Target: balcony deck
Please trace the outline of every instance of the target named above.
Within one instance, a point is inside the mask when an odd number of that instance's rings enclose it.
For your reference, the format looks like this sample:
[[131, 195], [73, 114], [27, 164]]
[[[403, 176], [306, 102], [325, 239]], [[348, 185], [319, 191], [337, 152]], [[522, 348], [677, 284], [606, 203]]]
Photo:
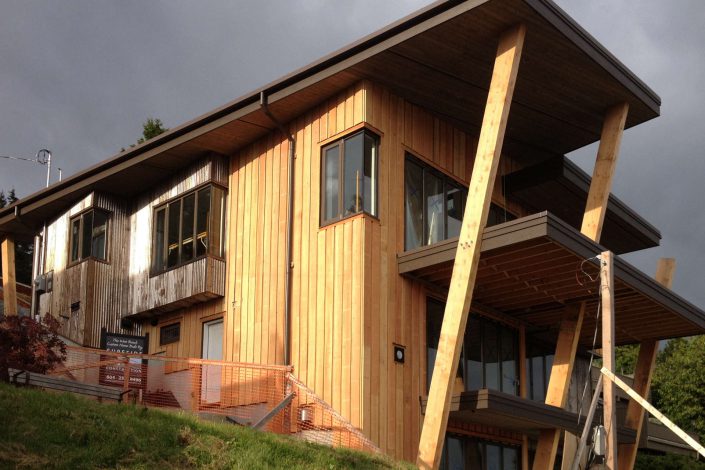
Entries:
[[[473, 301], [482, 306], [497, 310], [530, 326], [552, 328], [558, 326], [564, 305], [576, 302], [587, 301], [587, 309], [580, 340], [581, 348], [591, 347], [599, 301], [598, 290], [599, 286], [598, 263], [594, 257], [606, 249], [587, 238], [574, 228], [548, 212], [544, 212], [487, 228], [483, 236], [481, 259], [473, 297]], [[619, 257], [615, 255], [615, 304], [616, 340], [618, 345], [635, 343], [650, 339], [665, 339], [705, 333], [705, 312], [663, 286]], [[449, 284], [457, 246], [456, 238], [398, 254], [398, 272], [424, 283], [432, 289], [446, 291]], [[591, 281], [583, 271], [596, 280]]]

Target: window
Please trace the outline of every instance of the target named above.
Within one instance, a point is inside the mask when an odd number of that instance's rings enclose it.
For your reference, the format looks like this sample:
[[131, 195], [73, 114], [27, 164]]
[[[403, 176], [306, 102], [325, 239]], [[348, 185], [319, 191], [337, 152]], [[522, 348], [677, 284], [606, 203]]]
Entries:
[[530, 340], [527, 345], [527, 356], [526, 360], [528, 387], [528, 394], [530, 399], [539, 402], [545, 402], [547, 388], [554, 357], [554, 349], [549, 345], [534, 340]]
[[[491, 389], [518, 396], [519, 389], [518, 366], [518, 335], [516, 330], [476, 315], [471, 315], [468, 319], [456, 382], [456, 391], [468, 390]], [[427, 382], [429, 387], [435, 360], [445, 304], [429, 298], [427, 302]]]
[[449, 434], [446, 439], [441, 458], [440, 469], [447, 470], [475, 469], [480, 470], [516, 470], [520, 469], [519, 456], [519, 447], [505, 445], [495, 442], [490, 442], [468, 436]]
[[178, 342], [180, 338], [180, 322], [176, 322], [162, 327], [160, 329], [160, 345], [164, 345], [176, 342]]
[[155, 209], [152, 255], [152, 272], [160, 272], [187, 263], [207, 255], [222, 257], [223, 253], [224, 203], [224, 190], [217, 186], [209, 185], [185, 194]]
[[108, 214], [106, 211], [95, 209], [83, 213], [75, 217], [70, 220], [70, 262], [73, 263], [89, 258], [107, 261], [107, 236]]
[[374, 216], [377, 216], [377, 177], [378, 155], [378, 137], [366, 130], [364, 130], [325, 146], [322, 150], [321, 177], [321, 223], [324, 224], [339, 220], [352, 215], [364, 212]]
[[[429, 245], [451, 238], [459, 236], [467, 197], [467, 188], [448, 176], [422, 163], [417, 159], [407, 154], [405, 166], [405, 249], [408, 250], [422, 246]], [[487, 223], [487, 227], [517, 218], [495, 204], [491, 204]]]

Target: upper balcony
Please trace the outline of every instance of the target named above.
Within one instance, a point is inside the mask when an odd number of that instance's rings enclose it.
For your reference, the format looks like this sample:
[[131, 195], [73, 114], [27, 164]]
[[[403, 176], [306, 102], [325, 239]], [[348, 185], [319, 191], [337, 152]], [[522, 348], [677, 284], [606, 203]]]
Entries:
[[[472, 301], [483, 307], [494, 309], [521, 320], [530, 326], [542, 329], [551, 328], [559, 324], [563, 308], [568, 304], [583, 301], [587, 303], [585, 320], [581, 332], [580, 345], [583, 350], [592, 347], [598, 302], [599, 276], [596, 256], [605, 251], [604, 247], [590, 240], [573, 227], [550, 213], [544, 212], [487, 228], [483, 236], [481, 258]], [[701, 334], [705, 333], [705, 312], [658, 283], [617, 256], [614, 261], [615, 277], [615, 307], [616, 341], [619, 345]], [[430, 288], [445, 291], [449, 284], [457, 247], [457, 238], [398, 254], [398, 273], [426, 283]]]

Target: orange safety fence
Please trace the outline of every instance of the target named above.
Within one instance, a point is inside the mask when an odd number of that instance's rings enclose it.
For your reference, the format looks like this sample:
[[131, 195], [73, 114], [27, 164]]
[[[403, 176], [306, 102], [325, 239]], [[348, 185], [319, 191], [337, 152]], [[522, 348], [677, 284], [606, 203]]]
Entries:
[[379, 448], [354, 426], [296, 378], [291, 367], [150, 355], [126, 354], [79, 347], [67, 347], [67, 358], [48, 375], [85, 384], [118, 388], [127, 392], [128, 401], [145, 406], [176, 409], [193, 413], [203, 418], [220, 420], [281, 434], [286, 434], [320, 444], [345, 447], [379, 453]]

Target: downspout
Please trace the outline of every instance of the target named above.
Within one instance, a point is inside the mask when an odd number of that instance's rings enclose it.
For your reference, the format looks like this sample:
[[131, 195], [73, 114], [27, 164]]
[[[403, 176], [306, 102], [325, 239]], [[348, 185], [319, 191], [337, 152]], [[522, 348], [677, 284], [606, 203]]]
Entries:
[[268, 107], [267, 98], [263, 90], [260, 94], [260, 105], [263, 112], [276, 126], [283, 136], [285, 136], [289, 143], [288, 182], [288, 196], [287, 217], [286, 226], [287, 226], [285, 254], [286, 260], [285, 293], [285, 297], [284, 320], [285, 324], [284, 347], [284, 365], [290, 365], [291, 309], [292, 282], [291, 282], [293, 263], [292, 245], [293, 231], [294, 177], [294, 166], [296, 141], [293, 135], [289, 133], [283, 125], [271, 112]]

